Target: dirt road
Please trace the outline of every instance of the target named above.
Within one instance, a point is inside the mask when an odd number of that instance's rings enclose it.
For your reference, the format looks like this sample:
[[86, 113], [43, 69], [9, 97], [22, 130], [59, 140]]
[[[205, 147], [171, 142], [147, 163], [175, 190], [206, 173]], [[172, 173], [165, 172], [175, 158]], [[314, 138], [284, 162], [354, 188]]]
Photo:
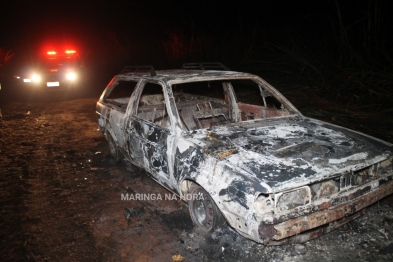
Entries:
[[373, 261], [393, 261], [393, 205], [392, 196], [369, 208], [368, 213], [340, 230], [303, 244], [274, 247], [261, 245], [245, 239], [229, 228], [222, 228], [206, 236], [195, 231], [188, 213], [187, 206], [179, 199], [121, 200], [122, 194], [154, 194], [164, 196], [170, 193], [133, 166], [123, 162], [115, 166], [110, 159], [106, 141], [97, 130], [95, 111], [95, 98], [59, 102], [41, 103], [8, 103], [2, 106], [3, 121], [0, 125], [0, 256], [2, 261], [207, 261]]

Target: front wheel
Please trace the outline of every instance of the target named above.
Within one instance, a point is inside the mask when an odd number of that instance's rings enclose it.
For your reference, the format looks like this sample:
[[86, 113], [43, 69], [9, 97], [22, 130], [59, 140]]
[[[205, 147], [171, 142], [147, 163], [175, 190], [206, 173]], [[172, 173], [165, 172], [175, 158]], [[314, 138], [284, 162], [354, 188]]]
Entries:
[[216, 228], [225, 224], [225, 220], [215, 203], [211, 198], [209, 194], [201, 187], [195, 184], [193, 184], [190, 189], [190, 199], [188, 204], [190, 213], [192, 220], [197, 227], [204, 232], [209, 232]]

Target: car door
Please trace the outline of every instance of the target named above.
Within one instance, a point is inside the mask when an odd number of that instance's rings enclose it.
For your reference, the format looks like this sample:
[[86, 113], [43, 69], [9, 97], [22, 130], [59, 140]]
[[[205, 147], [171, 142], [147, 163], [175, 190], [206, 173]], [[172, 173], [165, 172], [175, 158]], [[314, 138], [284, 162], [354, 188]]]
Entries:
[[171, 135], [171, 126], [163, 92], [163, 85], [157, 83], [147, 82], [142, 84], [135, 95], [139, 97], [134, 102], [132, 112], [129, 117], [126, 128], [127, 145], [128, 149], [132, 154], [133, 161], [140, 167], [144, 169], [163, 185], [170, 189], [173, 188], [173, 182], [170, 175], [167, 151], [169, 138]]

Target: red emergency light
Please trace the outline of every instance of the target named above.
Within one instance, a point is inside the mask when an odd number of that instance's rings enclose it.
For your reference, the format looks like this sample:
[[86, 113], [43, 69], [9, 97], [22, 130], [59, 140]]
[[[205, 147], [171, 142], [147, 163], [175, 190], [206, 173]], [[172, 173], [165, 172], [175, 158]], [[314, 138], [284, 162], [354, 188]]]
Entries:
[[[74, 50], [70, 50], [68, 49], [64, 51], [65, 54], [70, 55], [74, 54], [77, 52]], [[57, 52], [52, 50], [48, 51], [47, 50], [47, 55], [53, 56], [57, 55]]]

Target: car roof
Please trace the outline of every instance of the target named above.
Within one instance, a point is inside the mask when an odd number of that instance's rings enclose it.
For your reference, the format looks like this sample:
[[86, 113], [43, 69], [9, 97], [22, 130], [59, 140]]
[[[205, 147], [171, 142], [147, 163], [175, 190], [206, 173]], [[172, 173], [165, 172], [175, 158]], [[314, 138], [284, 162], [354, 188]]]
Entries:
[[235, 78], [242, 78], [246, 77], [250, 78], [255, 77], [254, 75], [247, 73], [231, 71], [204, 70], [194, 70], [176, 69], [174, 70], [160, 70], [156, 71], [156, 75], [152, 76], [149, 72], [138, 72], [136, 73], [132, 72], [122, 73], [115, 76], [115, 78], [123, 78], [127, 79], [128, 77], [131, 79], [139, 78], [137, 79], [156, 80], [160, 80], [165, 82], [170, 81], [175, 81], [173, 80], [181, 81], [196, 80], [201, 78], [206, 79], [212, 79]]

